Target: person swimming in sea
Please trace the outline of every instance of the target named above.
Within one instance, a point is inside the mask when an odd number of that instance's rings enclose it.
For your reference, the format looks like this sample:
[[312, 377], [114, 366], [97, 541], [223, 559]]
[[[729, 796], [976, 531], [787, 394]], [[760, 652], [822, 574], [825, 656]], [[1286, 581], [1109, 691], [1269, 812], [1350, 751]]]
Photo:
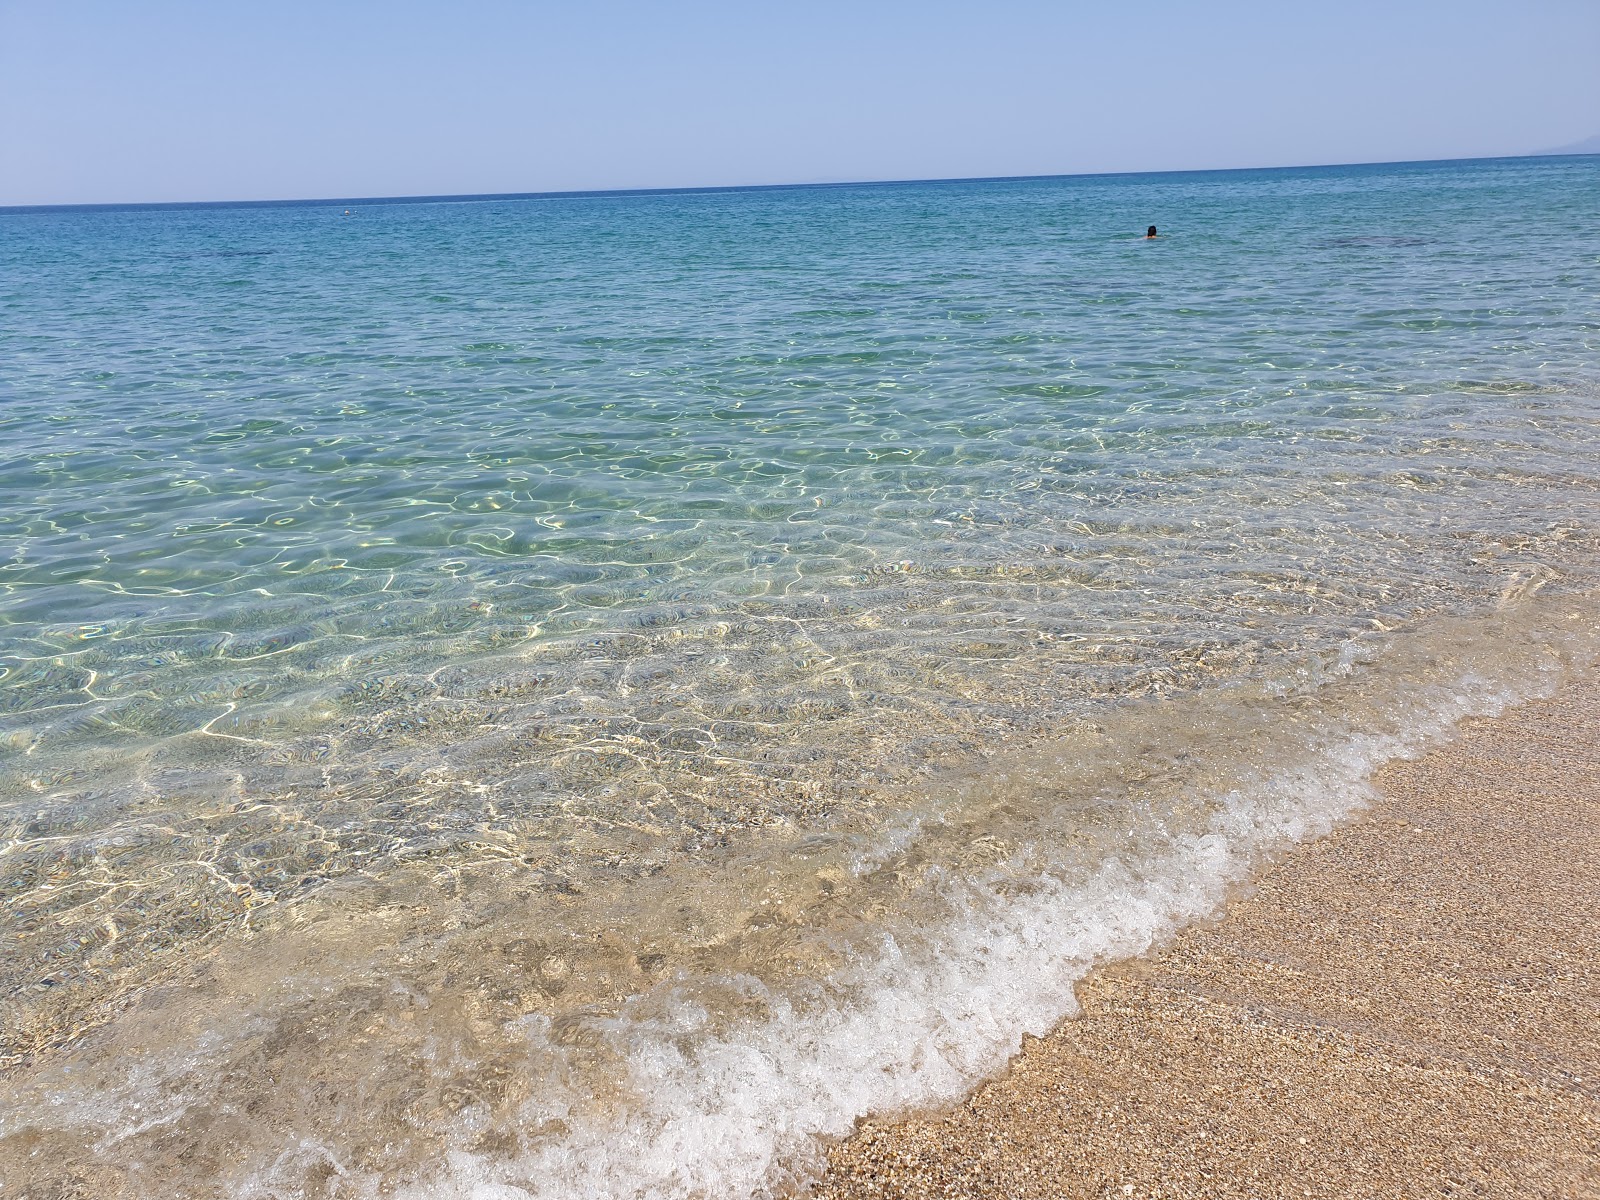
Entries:
[[1145, 237], [1146, 240], [1155, 239], [1158, 237], [1157, 227], [1154, 225], [1150, 225], [1147, 230]]

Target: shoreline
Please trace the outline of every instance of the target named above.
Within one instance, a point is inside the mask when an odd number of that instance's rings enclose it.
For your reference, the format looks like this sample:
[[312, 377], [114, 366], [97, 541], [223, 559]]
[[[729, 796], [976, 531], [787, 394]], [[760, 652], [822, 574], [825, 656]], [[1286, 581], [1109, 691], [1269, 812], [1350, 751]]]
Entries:
[[1415, 760], [1389, 763], [1375, 779], [1381, 794], [1355, 822], [1283, 856], [1214, 922], [1187, 928], [1157, 952], [1098, 970], [1076, 988], [1082, 1011], [1042, 1039], [1028, 1038], [1007, 1073], [947, 1113], [868, 1121], [829, 1154], [830, 1170], [812, 1193], [819, 1200], [863, 1200], [867, 1197], [1329, 1197], [1475, 1196], [1600, 1197], [1600, 771], [1600, 679], [1592, 670], [1565, 682], [1554, 696], [1464, 724], [1454, 740]]

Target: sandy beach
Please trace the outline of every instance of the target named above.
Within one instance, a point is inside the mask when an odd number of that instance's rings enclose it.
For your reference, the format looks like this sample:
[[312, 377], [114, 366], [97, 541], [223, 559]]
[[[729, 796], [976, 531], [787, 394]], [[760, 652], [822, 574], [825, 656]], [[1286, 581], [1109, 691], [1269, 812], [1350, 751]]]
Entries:
[[1590, 676], [1499, 718], [1469, 723], [1457, 740], [1414, 762], [1390, 765], [1379, 779], [1385, 796], [1358, 822], [1281, 860], [1215, 924], [1192, 928], [1148, 958], [1098, 971], [1077, 989], [1082, 1011], [1046, 1038], [1030, 1040], [1008, 1074], [950, 1113], [899, 1122], [869, 1122], [834, 1152], [820, 1198], [1066, 1197], [1600, 1197], [1600, 776], [1600, 682]]

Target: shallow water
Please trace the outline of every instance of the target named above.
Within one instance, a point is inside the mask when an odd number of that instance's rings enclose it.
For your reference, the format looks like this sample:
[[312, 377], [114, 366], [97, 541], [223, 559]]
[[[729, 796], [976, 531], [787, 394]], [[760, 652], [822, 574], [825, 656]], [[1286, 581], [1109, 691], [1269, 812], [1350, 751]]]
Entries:
[[1594, 157], [1301, 170], [433, 203], [0, 212], [0, 590], [0, 936], [6, 1082], [0, 1105], [0, 1183], [156, 1195], [738, 1195], [787, 1187], [859, 1113], [950, 1098], [1071, 1008], [1071, 980], [1214, 904], [1264, 856], [1358, 807], [1373, 767], [1592, 658], [1600, 477], [1600, 236], [1584, 219], [1600, 178]]

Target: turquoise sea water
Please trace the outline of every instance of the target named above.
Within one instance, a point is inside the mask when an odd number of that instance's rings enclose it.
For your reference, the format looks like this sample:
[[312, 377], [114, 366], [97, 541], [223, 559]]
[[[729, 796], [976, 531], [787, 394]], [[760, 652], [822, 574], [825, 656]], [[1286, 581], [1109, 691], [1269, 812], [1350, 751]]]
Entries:
[[1214, 905], [1262, 857], [1359, 806], [1372, 768], [1590, 658], [1600, 531], [1600, 156], [1269, 171], [456, 201], [0, 212], [0, 1063], [0, 1181], [22, 1192], [73, 1183], [100, 1195], [744, 1195], [788, 1187], [858, 1115], [956, 1096], [1071, 1007], [1072, 980]]

